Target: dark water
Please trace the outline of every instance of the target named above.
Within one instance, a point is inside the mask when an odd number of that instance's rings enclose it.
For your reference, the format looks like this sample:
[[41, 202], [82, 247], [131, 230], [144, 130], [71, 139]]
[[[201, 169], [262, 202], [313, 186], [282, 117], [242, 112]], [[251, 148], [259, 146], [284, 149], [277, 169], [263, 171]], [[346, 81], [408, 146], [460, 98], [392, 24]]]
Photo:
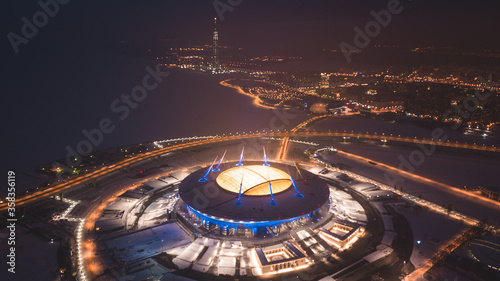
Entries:
[[[102, 143], [94, 148], [94, 151], [124, 146], [149, 141], [180, 137], [207, 135], [255, 130], [285, 125], [273, 110], [257, 108], [252, 105], [252, 99], [238, 93], [234, 90], [220, 85], [219, 81], [238, 75], [213, 75], [185, 70], [167, 70], [170, 74], [153, 90], [121, 121], [120, 116], [124, 113], [111, 110], [111, 104], [123, 94], [129, 94], [134, 87], [142, 84], [142, 79], [148, 72], [144, 69], [148, 65], [155, 69], [156, 61], [152, 60], [138, 59], [103, 52], [89, 56], [68, 56], [66, 60], [53, 60], [49, 57], [37, 58], [35, 67], [25, 68], [23, 64], [16, 66], [23, 76], [9, 81], [8, 94], [5, 98], [9, 106], [5, 106], [4, 111], [8, 113], [7, 131], [8, 138], [4, 138], [2, 166], [2, 170], [13, 169], [20, 174], [57, 159], [63, 158], [67, 155], [66, 146], [76, 148], [78, 142], [86, 139], [81, 130], [90, 131], [99, 127], [99, 122], [104, 118], [109, 118], [115, 128], [113, 132], [104, 135]], [[305, 117], [297, 115], [289, 120], [287, 127], [297, 124]], [[22, 186], [23, 175], [18, 178]]]

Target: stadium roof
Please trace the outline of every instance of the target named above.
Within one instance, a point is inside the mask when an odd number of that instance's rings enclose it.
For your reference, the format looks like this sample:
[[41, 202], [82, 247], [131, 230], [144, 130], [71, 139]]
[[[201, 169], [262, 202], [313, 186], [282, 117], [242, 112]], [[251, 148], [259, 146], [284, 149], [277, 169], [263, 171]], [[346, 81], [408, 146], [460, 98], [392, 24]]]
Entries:
[[289, 175], [283, 171], [272, 167], [261, 165], [252, 165], [248, 166], [235, 167], [222, 172], [216, 179], [217, 184], [225, 190], [235, 193], [239, 193], [240, 187], [241, 185], [241, 193], [247, 195], [270, 195], [270, 190], [269, 183], [271, 183], [272, 192], [275, 194], [288, 189], [292, 183]]

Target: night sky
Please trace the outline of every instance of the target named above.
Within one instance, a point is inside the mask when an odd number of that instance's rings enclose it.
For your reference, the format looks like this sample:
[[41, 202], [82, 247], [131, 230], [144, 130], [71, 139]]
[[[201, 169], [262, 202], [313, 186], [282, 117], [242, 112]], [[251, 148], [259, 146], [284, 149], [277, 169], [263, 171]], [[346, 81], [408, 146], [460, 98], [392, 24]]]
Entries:
[[[212, 18], [218, 15], [211, 1], [83, 1], [73, 0], [61, 6], [59, 11], [39, 32], [27, 45], [21, 45], [20, 49], [22, 57], [35, 56], [44, 56], [68, 51], [75, 48], [82, 49], [102, 47], [123, 40], [152, 44], [158, 40], [179, 39], [197, 43], [208, 43], [211, 37], [206, 28], [211, 28]], [[369, 11], [386, 9], [388, 1], [291, 1], [243, 1], [231, 11], [224, 12], [224, 20], [220, 28], [224, 44], [264, 50], [294, 50], [299, 51], [338, 47], [341, 41], [352, 41], [354, 26], [362, 27], [372, 19]], [[402, 12], [393, 16], [391, 22], [373, 42], [383, 44], [394, 44], [411, 47], [417, 47], [433, 45], [472, 48], [500, 48], [500, 39], [496, 34], [499, 24], [497, 14], [500, 4], [496, 1], [452, 1], [406, 0], [401, 2]], [[9, 31], [19, 34], [22, 24], [21, 17], [25, 16], [30, 19], [40, 8], [35, 1], [9, 1], [4, 4], [2, 31], [5, 36]], [[6, 49], [4, 56], [11, 57], [8, 40], [4, 36], [3, 45]], [[22, 58], [14, 58], [14, 64]]]
[[[93, 1], [73, 0], [64, 5], [59, 5], [59, 11], [25, 44], [20, 44], [18, 54], [14, 52], [7, 35], [11, 32], [21, 36], [22, 16], [33, 21], [33, 15], [41, 9], [37, 2], [8, 0], [3, 2], [2, 19], [2, 99], [1, 107], [3, 123], [2, 170], [16, 168], [28, 155], [44, 155], [43, 161], [49, 162], [62, 155], [61, 151], [50, 153], [49, 143], [58, 142], [57, 146], [61, 147], [80, 138], [80, 129], [94, 125], [103, 114], [95, 114], [106, 110], [109, 103], [120, 92], [128, 90], [135, 85], [129, 77], [142, 77], [145, 66], [154, 62], [129, 57], [118, 49], [121, 40], [160, 54], [168, 46], [187, 44], [211, 44], [213, 18], [217, 15], [212, 1]], [[219, 24], [220, 44], [243, 48], [258, 55], [298, 55], [306, 57], [318, 57], [322, 49], [338, 49], [341, 42], [352, 43], [356, 26], [363, 28], [372, 18], [369, 11], [387, 9], [387, 1], [266, 1], [244, 0], [231, 11], [224, 12], [224, 20]], [[373, 39], [372, 44], [393, 44], [406, 48], [433, 46], [450, 47], [469, 50], [500, 49], [498, 1], [453, 1], [401, 0], [402, 13], [392, 16], [390, 24]], [[128, 69], [138, 69], [134, 73]]]

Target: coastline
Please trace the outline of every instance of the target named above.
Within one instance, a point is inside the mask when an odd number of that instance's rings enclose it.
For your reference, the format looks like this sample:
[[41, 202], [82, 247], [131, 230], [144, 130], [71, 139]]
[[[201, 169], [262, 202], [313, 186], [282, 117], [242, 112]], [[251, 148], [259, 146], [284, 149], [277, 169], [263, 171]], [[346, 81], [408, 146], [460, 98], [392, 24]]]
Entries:
[[227, 79], [220, 82], [219, 83], [220, 85], [231, 88], [235, 89], [238, 93], [251, 97], [253, 100], [252, 104], [257, 107], [259, 108], [268, 109], [274, 109], [277, 107], [270, 106], [265, 104], [259, 97], [246, 92], [242, 89], [242, 87], [228, 83], [228, 81], [235, 80], [233, 79]]

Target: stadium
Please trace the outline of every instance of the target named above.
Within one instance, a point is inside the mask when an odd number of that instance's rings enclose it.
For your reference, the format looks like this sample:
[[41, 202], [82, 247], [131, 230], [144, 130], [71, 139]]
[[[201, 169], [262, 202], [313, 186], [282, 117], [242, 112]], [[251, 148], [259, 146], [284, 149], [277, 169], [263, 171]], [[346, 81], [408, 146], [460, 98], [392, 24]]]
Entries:
[[330, 192], [327, 183], [315, 175], [298, 167], [274, 162], [261, 162], [253, 161], [244, 163], [240, 161], [227, 163], [197, 170], [185, 178], [179, 186], [179, 195], [193, 224], [198, 225], [209, 232], [224, 235], [237, 235], [262, 237], [268, 235], [275, 236], [310, 223], [315, 223], [323, 219], [328, 213]]

